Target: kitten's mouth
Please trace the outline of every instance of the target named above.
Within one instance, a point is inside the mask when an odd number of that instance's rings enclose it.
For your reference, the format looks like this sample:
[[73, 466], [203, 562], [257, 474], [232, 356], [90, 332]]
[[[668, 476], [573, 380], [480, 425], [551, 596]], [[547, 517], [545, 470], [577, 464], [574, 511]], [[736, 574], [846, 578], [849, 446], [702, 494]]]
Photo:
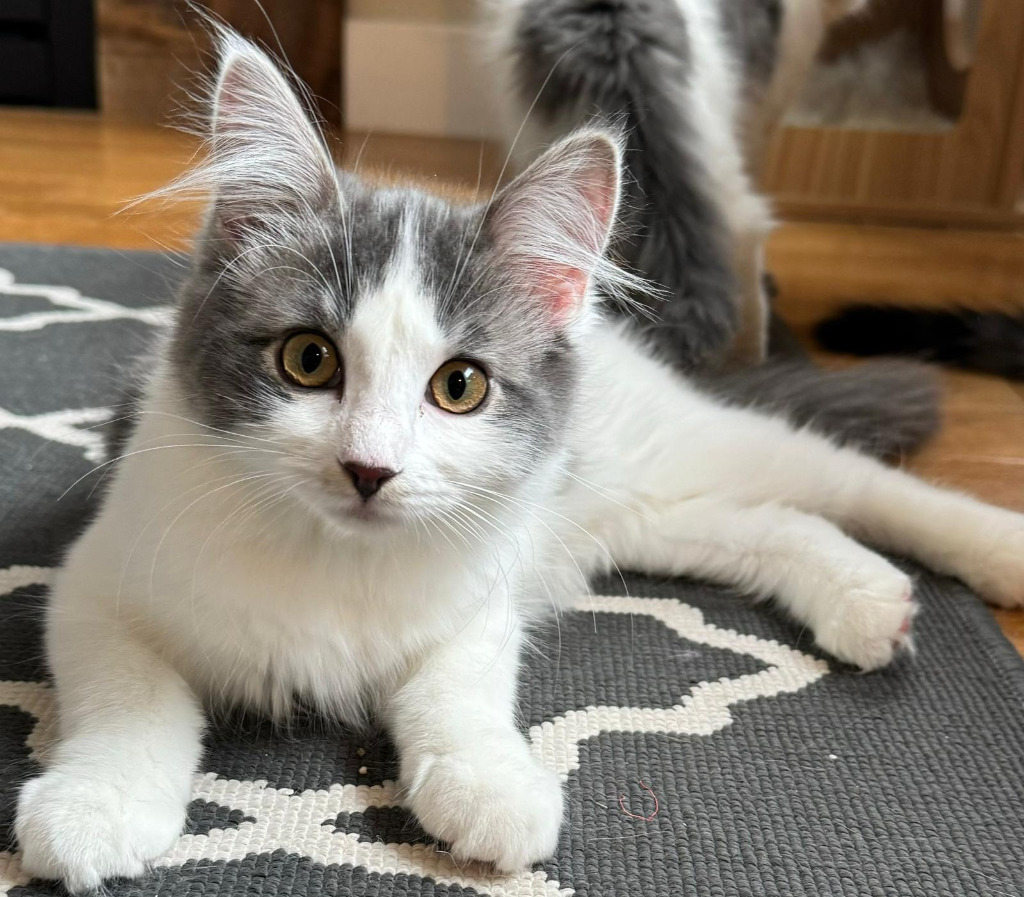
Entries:
[[358, 496], [347, 496], [339, 501], [335, 507], [334, 512], [337, 517], [343, 521], [350, 523], [356, 522], [359, 526], [378, 526], [393, 525], [404, 522], [406, 518], [394, 504], [378, 495], [374, 495], [368, 499], [364, 499]]
[[366, 521], [382, 522], [395, 519], [393, 515], [376, 497], [369, 500], [362, 500], [358, 499], [348, 504], [342, 511], [346, 517]]
[[382, 501], [380, 495], [374, 495], [367, 499], [349, 494], [346, 490], [340, 489], [336, 483], [326, 482], [315, 488], [304, 497], [321, 515], [338, 525], [348, 528], [356, 528], [392, 525], [401, 520], [401, 514], [387, 501]]

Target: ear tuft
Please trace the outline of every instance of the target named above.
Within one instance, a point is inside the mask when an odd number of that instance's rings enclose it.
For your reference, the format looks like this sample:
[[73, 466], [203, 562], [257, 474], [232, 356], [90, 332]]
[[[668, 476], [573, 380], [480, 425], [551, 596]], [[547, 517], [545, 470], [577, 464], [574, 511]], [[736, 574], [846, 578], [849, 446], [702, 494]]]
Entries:
[[260, 217], [261, 207], [321, 210], [337, 197], [338, 185], [333, 163], [319, 133], [284, 74], [263, 51], [231, 31], [221, 31], [221, 64], [214, 95], [211, 122], [211, 142], [214, 170], [220, 182], [217, 196], [218, 202], [243, 205], [246, 217]]
[[614, 290], [626, 281], [631, 288], [642, 282], [611, 264], [605, 254], [615, 222], [620, 192], [621, 148], [616, 135], [597, 129], [587, 129], [565, 138], [546, 152], [496, 198], [488, 212], [488, 226], [505, 269], [553, 314], [556, 323], [566, 323], [582, 311], [595, 279]]
[[341, 202], [335, 165], [319, 132], [285, 75], [264, 51], [224, 26], [213, 26], [220, 61], [211, 96], [207, 138], [208, 152], [205, 160], [155, 196], [212, 199], [214, 234], [234, 244], [253, 231], [266, 228], [282, 216], [305, 216], [325, 211]]

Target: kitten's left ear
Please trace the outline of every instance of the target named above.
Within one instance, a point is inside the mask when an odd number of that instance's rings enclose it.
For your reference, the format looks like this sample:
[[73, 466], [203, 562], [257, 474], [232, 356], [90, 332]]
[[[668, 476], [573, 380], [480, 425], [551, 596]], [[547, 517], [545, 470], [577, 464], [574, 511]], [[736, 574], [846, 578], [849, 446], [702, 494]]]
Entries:
[[615, 137], [601, 130], [583, 130], [562, 140], [547, 151], [501, 193], [488, 210], [486, 223], [499, 254], [499, 262], [532, 297], [541, 302], [560, 324], [572, 320], [583, 310], [592, 280], [615, 279], [624, 274], [604, 257], [619, 203], [621, 174], [621, 150]]
[[214, 196], [214, 215], [228, 237], [239, 237], [248, 227], [281, 212], [295, 214], [324, 211], [338, 201], [339, 191], [334, 164], [319, 133], [283, 73], [261, 49], [226, 28], [219, 33], [220, 65], [213, 97], [211, 116], [210, 158], [205, 173]]

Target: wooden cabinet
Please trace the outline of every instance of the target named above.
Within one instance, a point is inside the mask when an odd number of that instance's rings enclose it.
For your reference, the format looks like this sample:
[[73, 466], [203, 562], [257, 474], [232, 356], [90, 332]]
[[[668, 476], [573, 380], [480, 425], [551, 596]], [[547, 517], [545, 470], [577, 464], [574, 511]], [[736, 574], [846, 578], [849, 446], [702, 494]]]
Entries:
[[[976, 49], [969, 72], [964, 74], [961, 99], [953, 82], [951, 102], [960, 107], [960, 114], [947, 130], [918, 133], [896, 129], [885, 130], [833, 127], [786, 127], [776, 139], [764, 166], [764, 186], [776, 199], [784, 216], [971, 225], [1019, 225], [1024, 219], [1024, 0], [984, 0], [978, 21]], [[881, 10], [913, 11], [922, 37], [935, 50], [943, 35], [934, 27], [935, 15], [941, 16], [943, 0], [900, 0], [901, 4], [878, 5]]]
[[[207, 69], [210, 59], [205, 35], [199, 19], [186, 0], [97, 0], [100, 96], [100, 108], [106, 115], [119, 120], [165, 123], [184, 107], [187, 92], [196, 88], [196, 73]], [[284, 55], [299, 77], [312, 89], [324, 120], [336, 125], [341, 121], [340, 105], [342, 0], [207, 0], [202, 4], [219, 19], [267, 46], [277, 55]]]

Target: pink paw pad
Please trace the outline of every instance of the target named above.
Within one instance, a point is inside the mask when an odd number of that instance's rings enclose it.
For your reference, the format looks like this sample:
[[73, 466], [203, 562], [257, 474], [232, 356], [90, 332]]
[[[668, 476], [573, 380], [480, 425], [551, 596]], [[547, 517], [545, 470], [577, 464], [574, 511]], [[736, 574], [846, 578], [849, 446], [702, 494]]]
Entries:
[[[914, 613], [914, 609], [912, 607], [900, 627], [899, 632], [901, 639], [909, 634], [911, 630]], [[903, 601], [909, 604], [913, 599], [913, 588], [909, 586], [903, 595]]]

